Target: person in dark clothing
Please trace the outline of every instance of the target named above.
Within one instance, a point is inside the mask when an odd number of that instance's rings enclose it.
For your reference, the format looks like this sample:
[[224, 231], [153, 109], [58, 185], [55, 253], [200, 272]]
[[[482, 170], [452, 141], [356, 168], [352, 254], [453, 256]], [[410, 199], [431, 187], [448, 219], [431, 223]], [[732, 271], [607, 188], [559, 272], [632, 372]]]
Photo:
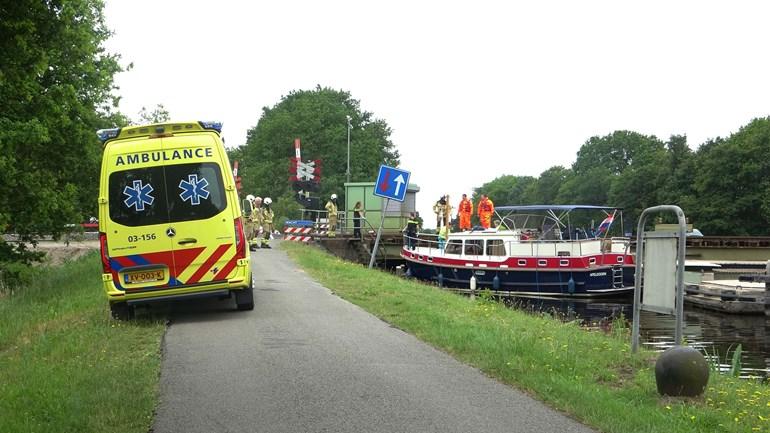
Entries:
[[407, 224], [402, 231], [405, 232], [407, 239], [407, 245], [408, 249], [413, 250], [416, 248], [417, 234], [418, 222], [415, 218], [415, 213], [410, 213], [410, 217], [407, 222]]
[[354, 229], [353, 234], [355, 238], [361, 239], [361, 233], [360, 229], [361, 225], [361, 218], [365, 215], [365, 211], [360, 201], [355, 204], [353, 211], [353, 219]]

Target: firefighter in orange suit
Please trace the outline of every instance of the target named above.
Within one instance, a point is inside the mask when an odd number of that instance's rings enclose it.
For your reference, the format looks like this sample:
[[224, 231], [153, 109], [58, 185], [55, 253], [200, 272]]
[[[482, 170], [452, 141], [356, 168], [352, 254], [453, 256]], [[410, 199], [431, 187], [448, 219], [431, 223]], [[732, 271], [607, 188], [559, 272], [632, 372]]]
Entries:
[[490, 228], [491, 222], [491, 218], [494, 213], [494, 204], [485, 194], [481, 194], [481, 199], [478, 205], [478, 214], [480, 221], [481, 226], [486, 229]]
[[468, 199], [466, 194], [462, 194], [462, 199], [459, 205], [458, 209], [459, 229], [462, 231], [471, 229], [471, 218], [473, 211], [473, 206], [472, 202]]

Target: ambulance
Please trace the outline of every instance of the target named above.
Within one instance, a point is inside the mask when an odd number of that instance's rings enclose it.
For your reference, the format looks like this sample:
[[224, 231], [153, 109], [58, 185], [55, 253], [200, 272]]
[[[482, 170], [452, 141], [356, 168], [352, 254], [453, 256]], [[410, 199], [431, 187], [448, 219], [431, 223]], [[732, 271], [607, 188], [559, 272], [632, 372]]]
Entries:
[[104, 147], [101, 169], [99, 196], [99, 238], [103, 270], [102, 279], [113, 318], [124, 320], [133, 317], [136, 305], [157, 302], [210, 296], [223, 298], [232, 297], [238, 310], [253, 310], [253, 287], [248, 248], [235, 184], [226, 152], [220, 136], [222, 124], [218, 122], [178, 122], [99, 130], [97, 134]]

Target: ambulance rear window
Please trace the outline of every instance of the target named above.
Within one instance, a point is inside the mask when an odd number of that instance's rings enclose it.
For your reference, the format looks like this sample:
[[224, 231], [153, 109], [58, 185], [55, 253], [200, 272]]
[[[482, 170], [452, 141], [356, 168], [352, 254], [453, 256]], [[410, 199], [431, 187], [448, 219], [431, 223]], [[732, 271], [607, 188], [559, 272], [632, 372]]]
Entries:
[[216, 163], [192, 163], [141, 168], [115, 172], [109, 176], [109, 205], [110, 217], [114, 222], [128, 226], [138, 226], [207, 219], [221, 213], [227, 206], [220, 168]]

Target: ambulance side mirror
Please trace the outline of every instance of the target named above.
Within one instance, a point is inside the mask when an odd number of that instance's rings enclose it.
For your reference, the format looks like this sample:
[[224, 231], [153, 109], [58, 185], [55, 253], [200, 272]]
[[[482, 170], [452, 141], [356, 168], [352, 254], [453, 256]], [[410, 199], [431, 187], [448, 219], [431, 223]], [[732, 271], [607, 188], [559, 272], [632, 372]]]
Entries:
[[250, 217], [252, 212], [252, 207], [249, 201], [250, 200], [244, 199], [242, 202], [242, 212], [244, 217]]

